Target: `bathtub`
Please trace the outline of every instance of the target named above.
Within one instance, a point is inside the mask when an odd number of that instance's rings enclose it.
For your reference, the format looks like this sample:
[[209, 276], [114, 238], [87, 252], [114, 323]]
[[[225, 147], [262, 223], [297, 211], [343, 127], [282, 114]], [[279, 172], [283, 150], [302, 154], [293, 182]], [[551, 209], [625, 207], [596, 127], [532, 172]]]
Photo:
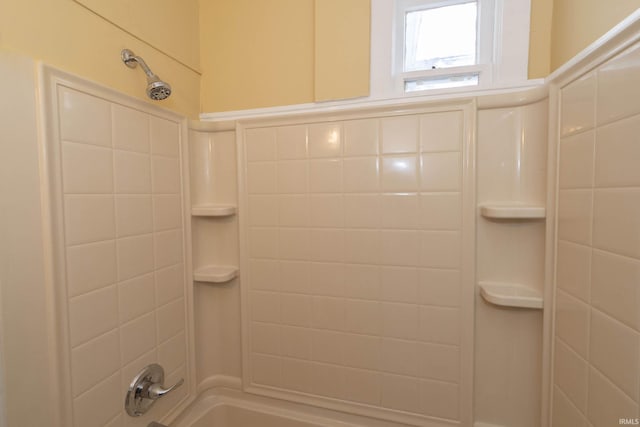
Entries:
[[205, 392], [179, 416], [171, 423], [169, 427], [401, 427], [407, 425], [335, 411], [269, 398], [248, 394], [237, 390], [222, 388], [217, 388]]

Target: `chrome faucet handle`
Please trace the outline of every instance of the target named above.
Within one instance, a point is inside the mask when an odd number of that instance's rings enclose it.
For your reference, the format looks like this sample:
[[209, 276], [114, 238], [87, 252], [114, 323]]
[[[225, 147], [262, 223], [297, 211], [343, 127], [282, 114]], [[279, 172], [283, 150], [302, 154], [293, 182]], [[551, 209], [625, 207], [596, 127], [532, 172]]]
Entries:
[[180, 379], [177, 383], [168, 388], [164, 388], [164, 370], [159, 364], [151, 364], [138, 373], [131, 383], [128, 390], [125, 400], [125, 409], [128, 415], [135, 417], [141, 416], [149, 410], [156, 400], [184, 384], [184, 379]]
[[151, 384], [147, 389], [146, 396], [150, 399], [157, 399], [174, 390], [184, 384], [184, 379], [181, 379], [171, 387], [165, 389], [163, 385], [158, 383]]

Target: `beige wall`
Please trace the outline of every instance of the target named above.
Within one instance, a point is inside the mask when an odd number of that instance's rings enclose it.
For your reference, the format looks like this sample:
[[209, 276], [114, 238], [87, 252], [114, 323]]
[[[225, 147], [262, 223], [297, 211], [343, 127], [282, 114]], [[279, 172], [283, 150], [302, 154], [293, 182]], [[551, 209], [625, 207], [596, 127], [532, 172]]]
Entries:
[[[199, 72], [195, 70], [199, 64], [192, 58], [188, 66], [126, 32], [77, 3], [70, 0], [0, 0], [0, 49], [16, 51], [138, 98], [146, 99], [144, 74], [138, 70], [130, 70], [122, 64], [119, 56], [122, 48], [129, 48], [146, 59], [153, 70], [172, 85], [174, 91], [171, 97], [160, 105], [194, 118], [199, 113]], [[170, 39], [183, 46], [198, 46], [197, 33], [183, 33], [180, 26], [163, 25], [155, 27], [155, 31], [169, 35]], [[170, 17], [177, 14], [198, 16], [196, 0], [184, 1], [162, 2], [161, 15]], [[136, 21], [148, 20], [150, 15], [143, 10], [129, 8], [127, 12], [138, 14]], [[170, 51], [176, 48], [172, 45], [157, 48]]]
[[297, 0], [268, 0], [257, 2], [249, 0], [202, 1], [200, 10], [202, 79], [202, 112], [213, 112], [307, 103], [317, 100], [348, 98], [367, 95], [369, 78], [369, 30], [370, 0], [331, 1]]
[[604, 1], [600, 0], [554, 0], [553, 5], [553, 18], [550, 59], [551, 70], [556, 69], [570, 59], [613, 27], [623, 19], [638, 8], [638, 2], [634, 0]]

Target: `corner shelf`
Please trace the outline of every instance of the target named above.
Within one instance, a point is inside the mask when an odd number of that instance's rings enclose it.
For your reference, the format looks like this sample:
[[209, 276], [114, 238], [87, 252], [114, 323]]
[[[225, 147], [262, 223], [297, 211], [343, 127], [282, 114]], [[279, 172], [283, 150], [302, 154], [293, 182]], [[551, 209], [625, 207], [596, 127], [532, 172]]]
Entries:
[[481, 215], [486, 218], [497, 219], [542, 219], [546, 217], [546, 209], [544, 206], [519, 203], [489, 203], [480, 206]]
[[487, 302], [500, 306], [522, 308], [539, 309], [543, 309], [543, 299], [541, 295], [538, 291], [522, 285], [510, 283], [491, 282], [487, 281], [478, 283], [481, 295]]
[[237, 210], [236, 206], [232, 205], [216, 204], [212, 204], [208, 205], [196, 205], [192, 206], [191, 212], [192, 216], [207, 217], [223, 217], [235, 215]]
[[232, 280], [238, 276], [239, 270], [237, 266], [208, 265], [194, 270], [193, 275], [194, 281], [210, 283], [225, 283]]

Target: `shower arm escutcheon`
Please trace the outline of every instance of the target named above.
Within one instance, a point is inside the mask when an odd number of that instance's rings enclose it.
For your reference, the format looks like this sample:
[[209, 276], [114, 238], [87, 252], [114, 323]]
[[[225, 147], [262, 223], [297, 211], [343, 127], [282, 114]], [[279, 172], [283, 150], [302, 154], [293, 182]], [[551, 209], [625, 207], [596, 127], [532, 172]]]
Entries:
[[134, 54], [131, 50], [127, 49], [123, 49], [121, 52], [121, 58], [125, 65], [126, 65], [130, 68], [134, 69], [139, 64], [145, 73], [149, 77], [154, 77], [155, 75], [150, 69], [144, 60], [140, 57]]
[[138, 373], [131, 383], [128, 390], [125, 400], [125, 409], [128, 415], [135, 417], [141, 416], [145, 413], [152, 407], [156, 400], [179, 387], [184, 383], [184, 379], [180, 379], [177, 383], [170, 387], [164, 388], [164, 370], [159, 364], [151, 364]]

